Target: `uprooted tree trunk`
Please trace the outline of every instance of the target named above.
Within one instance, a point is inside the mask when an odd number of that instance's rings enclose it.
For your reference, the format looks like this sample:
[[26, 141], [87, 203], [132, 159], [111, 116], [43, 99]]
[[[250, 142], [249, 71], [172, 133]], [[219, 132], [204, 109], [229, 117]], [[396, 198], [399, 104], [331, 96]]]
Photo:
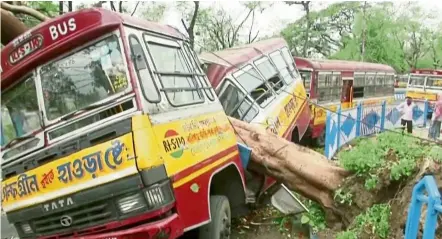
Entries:
[[333, 192], [338, 189], [343, 181], [350, 173], [329, 160], [319, 153], [309, 149], [290, 142], [264, 129], [233, 118], [230, 118], [239, 140], [252, 149], [252, 160], [255, 162], [264, 166], [268, 175], [283, 183], [292, 190], [296, 191], [304, 196], [321, 204], [324, 208], [328, 216], [336, 216], [341, 217], [342, 213], [334, 206]]

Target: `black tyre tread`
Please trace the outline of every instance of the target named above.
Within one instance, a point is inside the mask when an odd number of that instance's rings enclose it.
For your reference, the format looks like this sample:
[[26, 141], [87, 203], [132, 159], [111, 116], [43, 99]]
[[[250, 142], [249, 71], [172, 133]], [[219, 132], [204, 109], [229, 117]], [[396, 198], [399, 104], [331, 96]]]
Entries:
[[212, 219], [213, 220], [209, 223], [201, 227], [199, 231], [199, 238], [202, 239], [215, 239], [213, 233], [214, 227], [217, 226], [213, 224], [213, 221], [220, 212], [222, 210], [218, 210], [223, 207], [222, 206], [224, 202], [228, 202], [226, 203], [230, 210], [230, 205], [227, 197], [223, 195], [214, 195], [210, 196], [210, 211]]

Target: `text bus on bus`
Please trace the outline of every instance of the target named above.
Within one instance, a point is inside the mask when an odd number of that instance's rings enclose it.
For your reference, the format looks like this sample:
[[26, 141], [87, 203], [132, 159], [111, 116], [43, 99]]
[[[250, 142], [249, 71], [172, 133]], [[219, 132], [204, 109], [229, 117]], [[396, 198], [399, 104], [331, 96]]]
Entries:
[[[285, 138], [290, 141], [299, 142], [308, 127], [310, 114], [306, 99], [306, 93], [300, 77], [288, 49], [286, 42], [281, 38], [275, 38], [211, 53], [205, 52], [199, 56], [204, 65], [206, 73], [227, 115], [253, 124], [257, 124], [270, 130], [274, 133]], [[273, 179], [267, 178], [263, 187], [268, 188], [274, 183]]]
[[108, 238], [175, 238], [192, 229], [199, 228], [199, 237], [218, 239], [230, 235], [230, 218], [246, 206], [246, 182], [234, 131], [196, 56], [182, 34], [175, 28], [141, 20], [102, 9], [86, 9], [63, 15], [39, 24], [4, 47], [1, 52], [2, 125], [2, 207], [9, 221], [14, 224], [21, 238], [85, 238], [89, 239]]
[[[312, 118], [308, 134], [318, 145], [324, 145], [325, 135], [325, 130], [326, 112], [323, 107], [335, 111], [340, 104], [343, 109], [355, 107], [360, 102], [365, 105], [374, 104], [380, 104], [383, 100], [394, 101], [395, 70], [391, 67], [387, 65], [363, 62], [332, 60], [328, 60], [310, 59], [298, 57], [294, 57], [296, 65], [303, 79], [304, 85], [313, 104], [310, 105], [312, 113]], [[316, 103], [320, 107], [315, 107]]]

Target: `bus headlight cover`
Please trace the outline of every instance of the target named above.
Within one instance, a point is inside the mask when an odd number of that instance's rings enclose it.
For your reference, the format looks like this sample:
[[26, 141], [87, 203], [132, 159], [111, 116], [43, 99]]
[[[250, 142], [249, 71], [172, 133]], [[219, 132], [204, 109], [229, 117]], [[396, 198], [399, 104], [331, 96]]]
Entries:
[[124, 197], [118, 200], [117, 203], [120, 211], [124, 214], [128, 213], [142, 209], [146, 207], [146, 204], [144, 199], [141, 194], [138, 193], [136, 194]]
[[145, 191], [145, 193], [148, 204], [149, 209], [157, 208], [161, 206], [165, 205], [173, 201], [175, 199], [174, 198], [170, 184], [170, 183], [167, 179], [167, 181], [161, 183], [150, 187]]
[[23, 223], [22, 225], [21, 223], [21, 227], [22, 231], [26, 234], [30, 234], [34, 232], [33, 231], [31, 227], [28, 223]]

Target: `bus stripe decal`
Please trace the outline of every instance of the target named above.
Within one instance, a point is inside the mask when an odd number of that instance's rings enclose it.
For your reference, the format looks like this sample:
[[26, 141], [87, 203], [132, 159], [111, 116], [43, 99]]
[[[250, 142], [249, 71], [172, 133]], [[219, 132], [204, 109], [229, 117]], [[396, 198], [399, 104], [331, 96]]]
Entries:
[[237, 146], [236, 144], [232, 146], [223, 150], [216, 154], [204, 160], [199, 162], [194, 165], [183, 170], [179, 172], [173, 176], [173, 181], [176, 182], [185, 178], [197, 171], [210, 165], [214, 162], [226, 156], [231, 154], [232, 152], [236, 152], [237, 154], [238, 150]]
[[216, 160], [212, 160], [210, 164], [181, 179], [180, 180], [173, 183], [173, 187], [176, 188], [181, 186], [195, 178], [196, 178], [214, 168], [231, 159], [239, 155], [238, 154], [237, 150], [236, 152], [234, 151], [225, 156], [220, 158]]

